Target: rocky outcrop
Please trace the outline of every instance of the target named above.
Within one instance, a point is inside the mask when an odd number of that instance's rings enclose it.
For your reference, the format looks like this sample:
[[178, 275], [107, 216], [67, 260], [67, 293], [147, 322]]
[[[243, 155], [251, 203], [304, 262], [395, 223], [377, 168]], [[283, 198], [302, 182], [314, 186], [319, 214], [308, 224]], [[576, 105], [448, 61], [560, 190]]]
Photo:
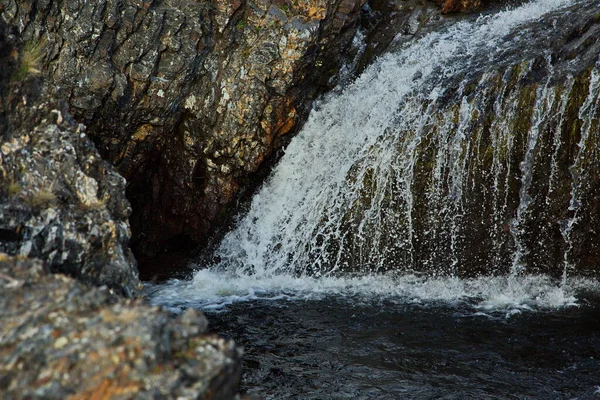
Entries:
[[281, 142], [281, 137], [295, 130], [318, 92], [331, 84], [330, 79], [339, 67], [342, 54], [354, 35], [362, 0], [305, 0], [213, 1], [171, 0], [33, 1], [11, 0], [3, 5], [2, 18], [14, 28], [24, 41], [39, 50], [39, 69], [69, 103], [76, 118], [87, 126], [102, 155], [116, 166], [129, 182], [128, 195], [134, 210], [131, 221], [134, 232], [134, 245], [140, 255], [147, 255], [202, 242], [251, 176]]
[[41, 48], [36, 45], [20, 46], [19, 37], [0, 22], [0, 63], [5, 66], [0, 72], [0, 125], [2, 137], [0, 144], [0, 330], [0, 398], [66, 398], [77, 399], [100, 398], [175, 398], [230, 399], [235, 397], [240, 374], [240, 352], [231, 341], [205, 335], [207, 321], [201, 313], [191, 310], [178, 317], [145, 304], [143, 300], [128, 300], [120, 295], [135, 296], [141, 287], [135, 262], [128, 246], [130, 205], [125, 196], [125, 181], [109, 163], [103, 161], [86, 133], [86, 127], [73, 121], [65, 103], [56, 100], [56, 94], [43, 82], [40, 62]]
[[106, 288], [90, 288], [63, 275], [48, 274], [40, 261], [21, 259], [0, 254], [0, 385], [0, 398], [110, 399], [185, 398], [204, 399], [234, 399], [240, 376], [240, 352], [231, 342], [212, 335], [206, 335], [207, 322], [202, 314], [191, 309], [176, 318], [155, 307], [151, 307], [138, 300], [127, 300], [113, 294]]
[[125, 195], [125, 181], [110, 164], [102, 160], [86, 133], [86, 127], [73, 121], [68, 112], [66, 105], [56, 100], [49, 90], [42, 85], [39, 60], [42, 50], [35, 46], [17, 47], [18, 37], [2, 28], [3, 66], [7, 66], [3, 72], [2, 87], [2, 112], [0, 152], [0, 252], [43, 259], [50, 270], [67, 274], [91, 285], [105, 285], [127, 296], [135, 295], [140, 287], [136, 264], [128, 245], [130, 233], [128, 219], [131, 209]]

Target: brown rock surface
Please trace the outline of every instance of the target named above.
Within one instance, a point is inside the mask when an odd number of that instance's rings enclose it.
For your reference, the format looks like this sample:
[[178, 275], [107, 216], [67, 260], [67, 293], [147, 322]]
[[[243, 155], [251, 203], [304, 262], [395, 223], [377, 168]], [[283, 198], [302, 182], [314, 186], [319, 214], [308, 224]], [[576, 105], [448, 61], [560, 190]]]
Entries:
[[2, 17], [24, 41], [40, 47], [39, 70], [69, 103], [76, 118], [87, 126], [102, 155], [116, 166], [128, 181], [128, 196], [133, 206], [132, 225], [134, 233], [133, 244], [139, 255], [153, 255], [162, 251], [189, 247], [202, 242], [254, 173], [281, 142], [281, 137], [295, 130], [318, 92], [329, 85], [329, 79], [339, 68], [343, 52], [352, 39], [363, 0], [304, 0], [216, 1], [166, 0], [122, 1], [106, 0], [91, 2], [64, 0], [54, 2], [11, 0], [4, 5]]

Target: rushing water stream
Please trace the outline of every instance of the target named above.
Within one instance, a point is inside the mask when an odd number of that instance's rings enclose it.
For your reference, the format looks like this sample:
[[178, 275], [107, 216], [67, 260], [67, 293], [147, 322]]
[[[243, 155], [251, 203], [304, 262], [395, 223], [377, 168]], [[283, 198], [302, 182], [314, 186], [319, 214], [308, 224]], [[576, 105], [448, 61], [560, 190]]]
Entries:
[[212, 315], [214, 329], [246, 346], [244, 390], [271, 398], [453, 398], [595, 398], [600, 395], [600, 332], [596, 295], [600, 290], [593, 276], [600, 258], [596, 228], [599, 216], [600, 70], [596, 49], [599, 1], [539, 0], [497, 14], [455, 24], [387, 53], [344, 90], [321, 100], [247, 210], [190, 280], [175, 280], [147, 289], [152, 301], [178, 312], [185, 307], [200, 307]]

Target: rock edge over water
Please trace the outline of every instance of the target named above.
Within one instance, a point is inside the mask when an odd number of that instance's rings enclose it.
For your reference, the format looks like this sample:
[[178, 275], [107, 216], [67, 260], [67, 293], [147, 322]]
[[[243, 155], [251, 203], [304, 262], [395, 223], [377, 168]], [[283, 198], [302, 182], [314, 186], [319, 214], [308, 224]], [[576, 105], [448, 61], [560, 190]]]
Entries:
[[36, 260], [27, 260], [0, 254], [0, 316], [2, 323], [0, 330], [0, 397], [7, 399], [29, 398], [84, 399], [122, 399], [171, 398], [218, 399], [234, 399], [240, 375], [240, 352], [232, 342], [213, 335], [206, 335], [207, 321], [201, 313], [191, 309], [176, 318], [156, 307], [151, 307], [140, 300], [126, 300], [114, 294], [107, 287], [90, 288], [66, 276], [46, 272], [41, 262]]

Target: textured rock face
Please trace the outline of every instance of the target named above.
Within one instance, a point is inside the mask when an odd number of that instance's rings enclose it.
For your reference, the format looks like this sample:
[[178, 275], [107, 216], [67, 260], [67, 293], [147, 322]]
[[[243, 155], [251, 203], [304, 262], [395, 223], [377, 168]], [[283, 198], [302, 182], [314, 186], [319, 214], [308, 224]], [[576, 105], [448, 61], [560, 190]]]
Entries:
[[240, 352], [231, 341], [205, 335], [207, 321], [200, 312], [189, 310], [177, 318], [137, 300], [127, 300], [112, 294], [105, 288], [89, 288], [66, 276], [47, 274], [39, 261], [9, 257], [0, 253], [0, 383], [0, 398], [109, 399], [185, 398], [204, 399], [231, 399], [235, 396], [240, 375]]
[[135, 295], [140, 286], [136, 264], [128, 245], [130, 233], [128, 219], [131, 209], [125, 195], [125, 181], [110, 165], [101, 159], [93, 144], [86, 134], [86, 127], [73, 122], [64, 105], [57, 101], [40, 85], [38, 60], [40, 49], [26, 47], [19, 50], [10, 42], [17, 37], [2, 29], [3, 49], [11, 49], [3, 55], [4, 65], [9, 66], [2, 82], [2, 97], [3, 113], [0, 149], [0, 251], [21, 256], [43, 258], [50, 270], [68, 274], [90, 284], [108, 286], [128, 296]]
[[232, 202], [249, 177], [273, 151], [282, 136], [296, 129], [299, 118], [307, 112], [310, 102], [339, 66], [342, 53], [353, 37], [362, 0], [308, 0], [210, 1], [172, 0], [120, 1], [106, 0], [91, 2], [68, 0], [54, 2], [11, 0], [4, 4], [3, 19], [16, 28], [26, 42], [40, 47], [40, 70], [60, 91], [78, 120], [86, 124], [101, 153], [116, 166], [129, 182], [128, 193], [134, 209], [132, 224], [136, 233], [134, 243], [140, 254], [150, 255], [160, 250], [201, 242], [227, 205]]

